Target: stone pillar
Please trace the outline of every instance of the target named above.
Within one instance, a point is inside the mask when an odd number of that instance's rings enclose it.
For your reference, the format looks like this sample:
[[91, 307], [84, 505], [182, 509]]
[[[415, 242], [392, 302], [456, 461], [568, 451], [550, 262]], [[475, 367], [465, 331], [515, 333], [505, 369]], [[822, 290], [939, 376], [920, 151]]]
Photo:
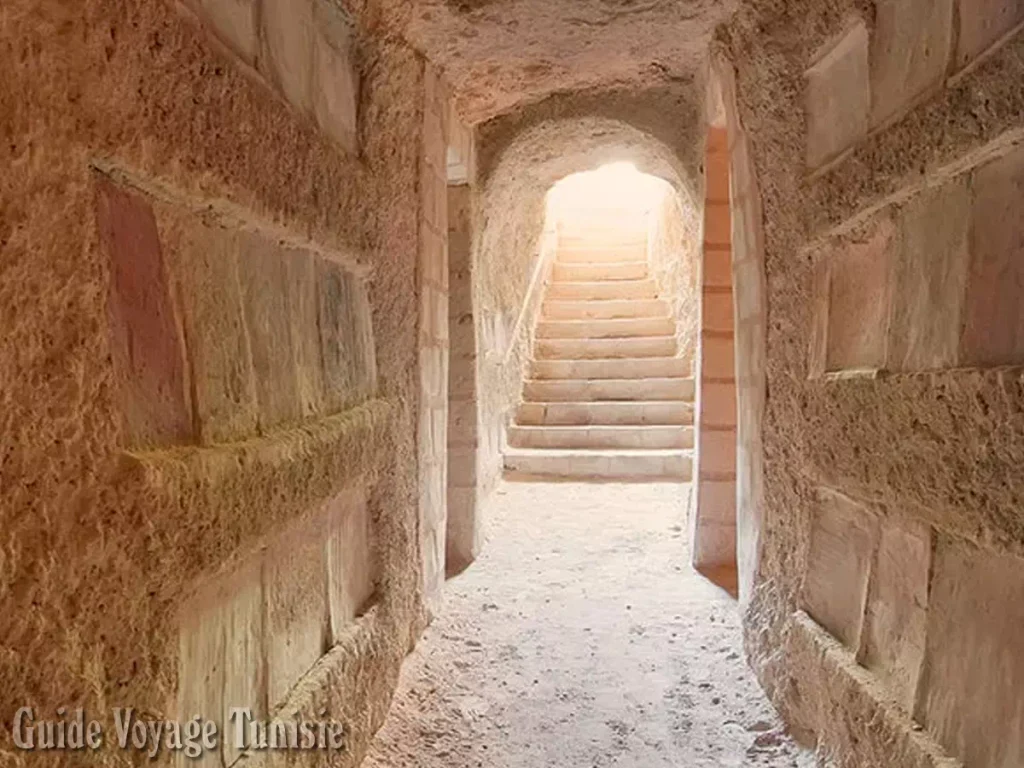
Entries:
[[478, 426], [476, 384], [476, 346], [473, 304], [471, 236], [470, 229], [470, 188], [466, 183], [448, 186], [449, 290], [450, 354], [448, 440], [449, 458], [447, 501], [448, 505], [446, 567], [448, 576], [459, 574], [476, 558], [482, 544], [482, 531], [477, 509], [477, 444]]
[[728, 138], [729, 180], [733, 288], [735, 295], [735, 369], [737, 398], [737, 453], [736, 457], [737, 557], [740, 602], [746, 604], [751, 595], [760, 555], [760, 538], [764, 500], [763, 465], [763, 424], [766, 396], [766, 347], [767, 319], [763, 228], [761, 199], [747, 137], [739, 120], [736, 105], [734, 71], [730, 62], [717, 56], [713, 66], [715, 80], [721, 92]]
[[708, 134], [705, 166], [706, 186], [701, 304], [701, 326], [696, 365], [698, 391], [695, 423], [696, 435], [695, 508], [691, 520], [692, 562], [699, 570], [733, 569], [736, 564], [736, 394], [732, 276], [731, 217], [729, 191], [728, 135], [724, 127], [712, 127]]
[[420, 170], [419, 261], [417, 289], [420, 301], [418, 345], [419, 349], [420, 388], [418, 445], [419, 475], [419, 509], [421, 561], [425, 607], [430, 615], [435, 614], [440, 604], [445, 572], [446, 509], [447, 485], [448, 369], [448, 339], [447, 174], [446, 142], [447, 100], [443, 82], [432, 65], [425, 62], [422, 147]]

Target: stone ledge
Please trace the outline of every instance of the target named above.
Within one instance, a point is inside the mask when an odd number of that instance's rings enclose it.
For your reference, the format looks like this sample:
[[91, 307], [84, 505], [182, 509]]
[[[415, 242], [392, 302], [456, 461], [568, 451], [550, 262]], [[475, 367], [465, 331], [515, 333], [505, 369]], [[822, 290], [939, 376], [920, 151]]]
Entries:
[[[1024, 110], [1024, 34], [1017, 34], [966, 75], [950, 81], [936, 98], [913, 109], [902, 118], [872, 135], [836, 164], [808, 178], [806, 185], [808, 206], [807, 227], [815, 243], [845, 227], [845, 222], [864, 219], [872, 212], [912, 194], [903, 191], [922, 189], [937, 178], [947, 178], [992, 158], [992, 151], [1000, 155], [1010, 150], [999, 145], [1020, 141], [1021, 114]], [[965, 156], [970, 164], [963, 168], [962, 160]], [[1008, 140], [1001, 138], [1012, 133]]]
[[[285, 721], [299, 719], [314, 721], [328, 719], [344, 723], [346, 730], [346, 747], [343, 751], [315, 750], [302, 753], [310, 766], [338, 768], [355, 768], [365, 755], [350, 749], [351, 745], [366, 745], [383, 723], [388, 711], [393, 685], [393, 671], [405, 655], [407, 649], [387, 640], [392, 629], [386, 616], [379, 606], [372, 606], [366, 614], [347, 627], [346, 634], [294, 685], [285, 701], [272, 712], [271, 716]], [[277, 768], [293, 764], [286, 751], [249, 751], [244, 759], [233, 764], [255, 768]], [[369, 704], [368, 709], [359, 708], [359, 703]]]
[[892, 371], [884, 369], [853, 369], [827, 372], [814, 378], [828, 384], [837, 384], [852, 380], [862, 380], [895, 381], [926, 378], [943, 379], [958, 376], [976, 376], [988, 379], [1024, 379], [1024, 365], [1011, 365], [1009, 366], [977, 367], [964, 366], [913, 371]]
[[[867, 765], [904, 765], [914, 768], [963, 768], [959, 761], [946, 755], [943, 749], [924, 731], [886, 690], [872, 673], [857, 664], [854, 654], [833, 638], [804, 611], [796, 611], [792, 616], [788, 653], [791, 657], [792, 669], [804, 671], [795, 682], [801, 691], [816, 692], [802, 706], [815, 709], [806, 713], [818, 738], [818, 753], [852, 755], [851, 763]], [[829, 702], [846, 701], [849, 708], [849, 717], [835, 718]]]
[[[149, 518], [157, 508], [162, 519], [188, 520], [188, 526], [160, 533], [165, 545], [181, 554], [180, 571], [196, 573], [218, 565], [233, 554], [243, 554], [278, 525], [323, 502], [363, 477], [371, 488], [384, 463], [391, 442], [395, 408], [393, 404], [379, 398], [343, 412], [260, 438], [203, 448], [177, 447], [162, 451], [122, 454], [120, 483], [135, 487], [138, 498], [151, 510], [141, 514]], [[174, 559], [174, 552], [166, 551], [162, 559]]]

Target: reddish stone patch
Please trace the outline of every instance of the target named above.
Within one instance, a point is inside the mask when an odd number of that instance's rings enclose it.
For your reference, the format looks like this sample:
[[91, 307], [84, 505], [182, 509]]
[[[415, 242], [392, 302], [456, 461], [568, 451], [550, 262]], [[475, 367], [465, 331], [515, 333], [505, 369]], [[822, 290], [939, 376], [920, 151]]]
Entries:
[[104, 176], [97, 176], [97, 221], [101, 242], [109, 257], [110, 281], [108, 302], [111, 347], [119, 388], [119, 405], [123, 414], [130, 444], [135, 446], [171, 444], [189, 441], [192, 436], [192, 418], [187, 396], [182, 342], [172, 303], [156, 222], [151, 205], [138, 193], [118, 186]]

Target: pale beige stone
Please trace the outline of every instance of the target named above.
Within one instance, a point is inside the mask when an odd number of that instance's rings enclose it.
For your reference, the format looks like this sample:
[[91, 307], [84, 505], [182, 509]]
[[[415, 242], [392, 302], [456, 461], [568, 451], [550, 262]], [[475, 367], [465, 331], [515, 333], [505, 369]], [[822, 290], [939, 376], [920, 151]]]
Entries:
[[871, 126], [877, 126], [897, 116], [923, 94], [941, 84], [949, 58], [953, 32], [953, 0], [880, 0], [876, 4], [875, 21], [870, 48], [871, 72]]
[[294, 107], [304, 112], [311, 108], [314, 39], [316, 34], [312, 0], [263, 0], [261, 10], [264, 54], [261, 65], [271, 80]]
[[536, 331], [536, 338], [612, 338], [662, 336], [672, 335], [675, 331], [675, 325], [672, 318], [666, 317], [587, 320], [544, 320], [537, 324]]
[[324, 515], [318, 515], [293, 525], [288, 531], [274, 539], [266, 551], [264, 569], [265, 624], [268, 700], [271, 709], [283, 703], [293, 687], [325, 653], [329, 646], [329, 615], [326, 553], [323, 541]]
[[871, 576], [859, 660], [867, 667], [884, 679], [892, 693], [907, 712], [913, 712], [925, 644], [932, 543], [931, 530], [924, 524], [884, 521], [880, 527], [879, 544]]
[[1008, 33], [1017, 25], [1024, 22], [1024, 3], [1019, 0], [970, 0], [970, 3], [962, 3], [959, 12], [959, 34], [957, 40], [957, 64], [962, 67], [967, 65], [973, 60], [999, 41], [999, 38]]
[[852, 651], [859, 648], [871, 565], [878, 541], [878, 522], [876, 517], [861, 505], [832, 490], [820, 489], [817, 508], [812, 523], [809, 555], [802, 591], [804, 607], [814, 619]]
[[336, 140], [347, 151], [354, 154], [358, 152], [358, 117], [359, 81], [354, 59], [354, 46], [351, 22], [339, 9], [327, 0], [314, 0], [314, 19], [316, 34], [314, 46], [314, 58], [312, 78], [312, 103], [314, 115], [321, 129]]
[[657, 298], [657, 290], [654, 281], [650, 279], [636, 280], [577, 282], [555, 282], [550, 286], [547, 296], [553, 299], [597, 300], [616, 299], [652, 299]]
[[676, 350], [676, 341], [674, 337], [645, 337], [622, 339], [591, 339], [581, 340], [571, 339], [538, 339], [533, 353], [540, 359], [550, 359], [569, 360], [592, 359], [654, 357], [674, 357]]
[[809, 167], [815, 168], [834, 158], [867, 136], [870, 107], [870, 86], [868, 52], [868, 32], [862, 20], [858, 19], [850, 26], [827, 52], [806, 71], [807, 86], [806, 98], [807, 130], [806, 162]]
[[976, 170], [972, 186], [974, 199], [971, 215], [970, 262], [962, 319], [963, 333], [960, 344], [960, 362], [965, 365], [986, 366], [1019, 364], [1024, 362], [1024, 304], [1021, 300], [1020, 287], [1024, 282], [1024, 244], [1019, 223], [1024, 212], [1024, 149], [1018, 149]]
[[957, 364], [961, 325], [961, 310], [969, 261], [968, 245], [971, 199], [966, 178], [946, 184], [938, 190], [927, 190], [905, 207], [902, 213], [900, 243], [888, 349], [888, 369], [910, 371], [952, 367]]
[[916, 715], [951, 753], [962, 758], [965, 765], [1013, 768], [1024, 763], [1024, 657], [1020, 652], [1021, 630], [1024, 625], [1024, 561], [1008, 555], [979, 550], [967, 542], [941, 536], [937, 544], [932, 569], [934, 575], [928, 605], [927, 643]]
[[328, 532], [326, 550], [327, 584], [331, 643], [337, 643], [344, 635], [348, 627], [365, 609], [375, 591], [377, 571], [371, 520], [365, 490], [359, 488], [343, 492], [327, 503], [326, 521]]
[[883, 217], [873, 222], [869, 230], [858, 239], [845, 244], [830, 256], [829, 322], [828, 327], [826, 364], [829, 371], [881, 368], [886, 359], [892, 296], [892, 279], [896, 232], [891, 220]]
[[257, 21], [258, 11], [258, 0], [201, 0], [203, 12], [218, 36], [244, 61], [251, 66], [255, 63], [259, 45]]

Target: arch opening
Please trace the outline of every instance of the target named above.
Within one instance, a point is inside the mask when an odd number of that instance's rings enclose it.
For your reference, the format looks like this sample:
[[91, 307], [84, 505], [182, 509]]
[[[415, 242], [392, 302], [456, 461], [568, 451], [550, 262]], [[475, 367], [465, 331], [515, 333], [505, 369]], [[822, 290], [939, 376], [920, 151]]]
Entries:
[[[657, 357], [663, 373], [654, 378], [690, 379], [696, 326], [696, 267], [700, 224], [691, 191], [691, 174], [671, 148], [625, 122], [596, 117], [544, 122], [524, 132], [498, 155], [481, 183], [474, 219], [474, 295], [481, 351], [477, 363], [481, 441], [478, 468], [495, 482], [503, 470], [533, 475], [537, 463], [523, 459], [522, 450], [561, 449], [554, 475], [574, 464], [573, 475], [588, 467], [594, 473], [607, 458], [580, 450], [648, 449], [678, 452], [676, 474], [688, 473], [692, 440], [690, 404], [672, 409], [670, 424], [645, 424], [643, 412], [656, 413], [657, 406], [643, 406], [639, 381], [622, 384], [611, 396], [630, 405], [590, 405], [591, 395], [580, 396], [586, 386], [606, 391], [611, 384], [594, 385], [592, 376], [629, 378], [598, 361], [624, 357], [615, 347], [640, 347], [656, 336], [661, 351], [639, 357]], [[606, 242], [597, 261], [635, 262], [621, 267], [620, 277], [642, 266], [645, 274], [631, 277], [632, 291], [651, 291], [650, 295], [617, 296], [617, 289], [600, 286], [566, 286], [559, 283], [595, 283], [610, 277], [587, 252], [555, 258], [562, 239], [577, 250], [591, 248], [580, 229], [601, 230]], [[659, 397], [665, 413], [665, 401], [678, 396], [693, 399], [681, 381], [677, 392]], [[618, 338], [619, 326], [631, 325], [642, 338]], [[644, 427], [645, 436], [626, 435], [627, 427]], [[592, 288], [599, 294], [570, 296], [565, 293]], [[554, 317], [542, 309], [557, 300]], [[599, 325], [593, 339], [584, 324]], [[619, 227], [610, 227], [613, 212]], [[543, 428], [559, 426], [558, 434]]]

